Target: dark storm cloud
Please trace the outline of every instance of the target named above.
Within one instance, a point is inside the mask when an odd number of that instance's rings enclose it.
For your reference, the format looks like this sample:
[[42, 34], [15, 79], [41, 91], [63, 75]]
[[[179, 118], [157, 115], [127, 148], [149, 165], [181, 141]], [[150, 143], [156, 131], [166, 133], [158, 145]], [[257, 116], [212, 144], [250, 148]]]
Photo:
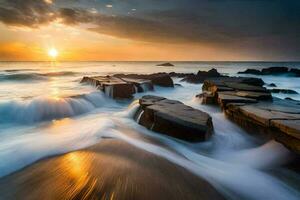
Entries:
[[[83, 23], [89, 23], [92, 27], [88, 28], [89, 30], [118, 37], [150, 42], [158, 42], [177, 43], [181, 42], [190, 43], [206, 43], [223, 45], [228, 45], [232, 48], [242, 46], [245, 48], [261, 50], [275, 48], [275, 51], [283, 50], [287, 53], [293, 54], [300, 49], [300, 1], [288, 0], [176, 0], [104, 0], [100, 1], [96, 0], [66, 0], [68, 1], [56, 0], [52, 5], [42, 0], [0, 0], [0, 19], [4, 24], [37, 27], [46, 24], [56, 19], [60, 19], [64, 24], [71, 25], [77, 25]], [[113, 8], [106, 8], [107, 3], [113, 5]], [[91, 9], [97, 9], [99, 13], [91, 12]]]
[[47, 3], [46, 1], [38, 0], [0, 0], [0, 21], [1, 21], [6, 24], [11, 25], [15, 25], [33, 27], [37, 27], [41, 25], [46, 24], [52, 21], [55, 17], [52, 8], [51, 4]]

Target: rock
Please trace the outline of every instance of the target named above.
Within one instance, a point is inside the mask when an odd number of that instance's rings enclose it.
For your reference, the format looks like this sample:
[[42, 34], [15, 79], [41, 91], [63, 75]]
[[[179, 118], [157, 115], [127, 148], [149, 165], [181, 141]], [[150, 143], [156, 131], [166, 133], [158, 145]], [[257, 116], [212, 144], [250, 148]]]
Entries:
[[300, 101], [298, 100], [292, 99], [294, 98], [286, 97], [285, 100], [296, 102], [299, 106], [300, 105]]
[[256, 78], [231, 77], [220, 77], [218, 78], [208, 79], [204, 81], [204, 83], [202, 87], [202, 90], [207, 91], [217, 92], [218, 91], [225, 91], [242, 90], [251, 91], [262, 92], [266, 92], [266, 89], [261, 86], [265, 83], [260, 79]]
[[139, 79], [123, 78], [122, 79], [122, 80], [128, 83], [132, 83], [135, 87], [135, 91], [140, 93], [141, 92], [152, 91], [154, 89], [153, 84], [151, 81], [152, 80]]
[[270, 91], [272, 93], [276, 93], [291, 94], [297, 94], [299, 93], [293, 90], [287, 89], [270, 89], [267, 91]]
[[286, 67], [268, 67], [270, 68], [265, 68], [260, 71], [261, 70], [253, 69], [248, 69], [242, 72], [237, 72], [240, 74], [246, 74], [263, 75], [278, 75], [282, 74], [289, 73], [289, 69]]
[[183, 78], [187, 76], [191, 76], [196, 74], [190, 73], [181, 73], [171, 72], [168, 74], [172, 77]]
[[297, 77], [300, 77], [300, 69], [292, 68], [291, 68], [289, 72], [293, 74]]
[[234, 94], [236, 93], [226, 92], [218, 92], [218, 102], [223, 109], [227, 107], [225, 106], [230, 103], [256, 103], [258, 102], [254, 99], [243, 97], [241, 97]]
[[177, 83], [175, 83], [174, 86], [183, 87], [181, 84]]
[[261, 71], [256, 69], [246, 69], [245, 71], [239, 72], [237, 73], [240, 74], [249, 74], [260, 75], [261, 73]]
[[114, 77], [123, 78], [140, 79], [151, 80], [153, 84], [158, 85], [164, 87], [174, 87], [174, 84], [172, 79], [169, 74], [165, 73], [157, 73], [153, 74], [146, 75], [140, 74], [115, 74]]
[[208, 139], [211, 135], [213, 130], [212, 120], [210, 116], [206, 113], [201, 111], [185, 105], [181, 102], [167, 99], [162, 97], [152, 96], [143, 96], [139, 101], [140, 109], [136, 115], [138, 119], [138, 123], [154, 131], [174, 137], [184, 140], [189, 141], [204, 141]]
[[235, 93], [236, 96], [248, 98], [259, 100], [270, 100], [272, 99], [272, 95], [268, 92], [261, 92], [245, 91], [239, 91]]
[[300, 106], [297, 101], [283, 100], [276, 98], [272, 98], [271, 94], [263, 87], [243, 83], [243, 79], [235, 77], [220, 78], [205, 80], [202, 89], [205, 93], [197, 96], [203, 98], [205, 103], [211, 103], [213, 104], [217, 102], [224, 111], [227, 117], [228, 117], [252, 133], [256, 133], [260, 136], [267, 139], [274, 139], [282, 144], [295, 153], [300, 154]]
[[288, 68], [286, 67], [268, 67], [270, 68], [266, 68], [262, 69], [261, 74], [264, 75], [274, 75], [283, 74], [288, 72]]
[[180, 81], [185, 81], [189, 83], [193, 83], [195, 84], [199, 83], [203, 83], [205, 79], [211, 78], [222, 77], [224, 76], [222, 75], [221, 74], [217, 72], [217, 70], [213, 68], [213, 69], [210, 70], [206, 72], [207, 71], [198, 71], [198, 73], [196, 75], [194, 74], [186, 76], [185, 78]]
[[204, 92], [195, 96], [198, 98], [202, 98], [202, 104], [215, 104], [216, 102], [214, 95], [210, 92]]
[[267, 84], [268, 87], [277, 87], [276, 84], [272, 83], [271, 84]]
[[284, 119], [286, 120], [272, 120], [271, 122], [271, 126], [278, 128], [280, 130], [286, 134], [287, 134], [300, 140], [300, 119], [290, 120]]
[[131, 98], [132, 96], [135, 92], [134, 84], [132, 83], [126, 82], [123, 80], [119, 78], [111, 76], [98, 76], [94, 77], [84, 77], [81, 81], [81, 83], [87, 83], [93, 85], [104, 92], [107, 96], [114, 98]]
[[[256, 86], [263, 86], [265, 84], [263, 80], [260, 78], [255, 78], [247, 77], [241, 78], [243, 77], [238, 77], [237, 82], [238, 82], [251, 85]], [[238, 80], [239, 79], [241, 80]]]
[[259, 86], [255, 86], [247, 84], [241, 83], [235, 83], [229, 82], [225, 82], [225, 85], [228, 87], [238, 91], [246, 91], [263, 92], [267, 92], [266, 88]]
[[300, 106], [294, 103], [289, 102], [275, 98], [273, 102], [262, 102], [255, 104], [236, 105], [232, 104], [227, 106], [226, 115], [233, 120], [248, 130], [251, 130], [256, 133], [260, 133], [267, 137], [272, 138], [283, 144], [292, 151], [300, 154]]
[[164, 87], [174, 87], [174, 85], [173, 81], [169, 75], [164, 73], [162, 74], [158, 74], [150, 75], [149, 79], [154, 83], [152, 84], [158, 85]]
[[157, 66], [175, 66], [171, 63], [167, 62], [167, 63], [158, 64]]

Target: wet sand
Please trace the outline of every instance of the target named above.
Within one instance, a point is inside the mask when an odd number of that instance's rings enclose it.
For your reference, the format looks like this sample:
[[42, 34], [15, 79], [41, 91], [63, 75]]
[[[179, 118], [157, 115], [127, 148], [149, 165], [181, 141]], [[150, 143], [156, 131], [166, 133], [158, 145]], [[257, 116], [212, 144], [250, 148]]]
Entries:
[[103, 199], [196, 199], [223, 199], [225, 198], [208, 183], [184, 169], [162, 158], [149, 153], [132, 146], [120, 140], [108, 138], [93, 146], [86, 149], [65, 154], [40, 161], [20, 171], [0, 179], [0, 199]]

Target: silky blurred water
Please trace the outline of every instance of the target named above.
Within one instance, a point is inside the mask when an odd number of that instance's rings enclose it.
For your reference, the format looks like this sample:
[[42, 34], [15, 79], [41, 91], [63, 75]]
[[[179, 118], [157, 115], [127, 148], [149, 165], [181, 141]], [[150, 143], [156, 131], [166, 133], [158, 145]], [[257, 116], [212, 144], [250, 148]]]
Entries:
[[[139, 148], [164, 158], [187, 169], [196, 175], [206, 179], [225, 195], [232, 199], [299, 199], [299, 190], [300, 178], [298, 174], [283, 167], [290, 157], [290, 152], [280, 144], [273, 141], [262, 141], [255, 138], [227, 119], [217, 107], [205, 106], [194, 96], [201, 92], [202, 84], [190, 84], [182, 82], [177, 77], [174, 81], [183, 85], [170, 88], [155, 87], [154, 91], [136, 94], [134, 99], [118, 101], [110, 99], [104, 94], [91, 86], [80, 84], [81, 77], [88, 75], [104, 75], [118, 73], [136, 73], [173, 72], [195, 73], [199, 70], [208, 70], [214, 67], [221, 73], [231, 76], [237, 76], [237, 71], [243, 71], [248, 68], [255, 68], [259, 69], [274, 66], [284, 66], [296, 68], [300, 68], [300, 63], [220, 62], [174, 62], [175, 67], [157, 67], [158, 62], [0, 62], [0, 178], [48, 156], [60, 154], [86, 147], [101, 141], [102, 137], [115, 137]], [[195, 108], [208, 112], [212, 116], [214, 125], [214, 135], [209, 141], [202, 143], [189, 143], [152, 132], [137, 124], [133, 119], [133, 115], [138, 105], [134, 100], [146, 94], [150, 94], [162, 96], [180, 101]], [[299, 78], [282, 76], [251, 76], [261, 78], [267, 83], [274, 83], [280, 88], [291, 89], [300, 92]], [[124, 126], [139, 134], [141, 138], [127, 135], [120, 127]], [[281, 98], [289, 97], [300, 100], [300, 95], [273, 94]], [[160, 141], [164, 146], [158, 145], [142, 139], [144, 136]], [[297, 180], [296, 184], [287, 182], [291, 177]]]

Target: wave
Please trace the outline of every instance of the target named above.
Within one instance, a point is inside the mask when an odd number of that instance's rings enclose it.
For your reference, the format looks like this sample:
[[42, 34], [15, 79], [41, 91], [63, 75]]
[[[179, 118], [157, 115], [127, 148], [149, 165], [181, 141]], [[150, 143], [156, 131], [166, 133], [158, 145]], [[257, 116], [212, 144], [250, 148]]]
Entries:
[[47, 78], [40, 75], [36, 73], [24, 73], [20, 74], [4, 74], [0, 75], [0, 81], [33, 81], [42, 80], [46, 80]]
[[[56, 72], [38, 73], [25, 73], [7, 74], [0, 74], [0, 81], [37, 81], [46, 80], [50, 77], [65, 76], [71, 76], [79, 74], [77, 72], [67, 71], [62, 71], [60, 72]], [[11, 72], [16, 72], [18, 71], [12, 70], [8, 71]]]
[[0, 123], [31, 123], [48, 120], [58, 119], [75, 116], [81, 114], [92, 111], [92, 110], [110, 102], [112, 102], [101, 92], [93, 92], [91, 93], [74, 97], [61, 98], [57, 98], [43, 97], [35, 98], [29, 101], [20, 102], [18, 101], [11, 101], [0, 104]]
[[62, 71], [60, 72], [50, 72], [42, 74], [39, 75], [49, 77], [58, 76], [71, 76], [79, 74], [77, 72], [67, 71]]
[[5, 72], [14, 72], [27, 71], [35, 71], [39, 69], [10, 69], [8, 70], [2, 70]]

